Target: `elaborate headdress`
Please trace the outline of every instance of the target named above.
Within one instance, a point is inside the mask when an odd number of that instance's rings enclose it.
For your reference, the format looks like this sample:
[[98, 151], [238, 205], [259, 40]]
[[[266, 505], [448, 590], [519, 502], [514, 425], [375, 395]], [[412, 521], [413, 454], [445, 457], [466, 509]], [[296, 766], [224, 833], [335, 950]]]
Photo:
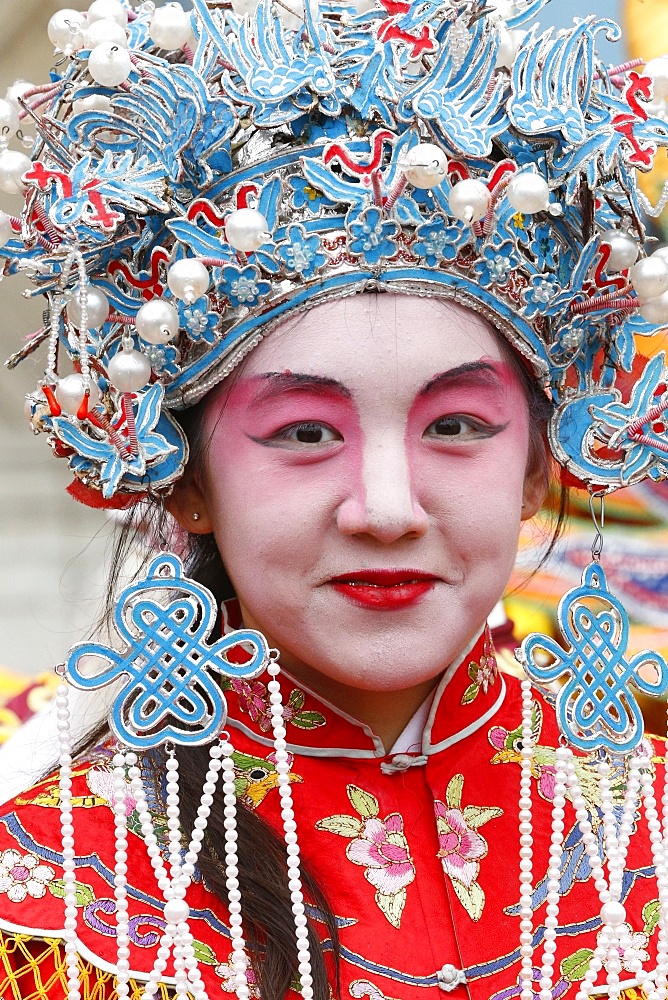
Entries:
[[98, 505], [169, 488], [182, 471], [186, 444], [168, 412], [189, 406], [216, 384], [288, 311], [372, 287], [457, 299], [484, 314], [504, 333], [544, 382], [556, 405], [550, 436], [555, 455], [580, 481], [609, 489], [667, 473], [668, 441], [660, 420], [667, 403], [663, 357], [634, 366], [638, 340], [668, 318], [668, 264], [660, 253], [646, 259], [641, 211], [649, 207], [636, 187], [636, 169], [649, 170], [658, 145], [668, 143], [668, 125], [652, 115], [653, 77], [666, 89], [662, 61], [648, 75], [603, 65], [595, 55], [596, 34], [618, 35], [615, 24], [585, 18], [566, 31], [521, 30], [546, 0], [491, 6], [480, 0], [304, 4], [293, 13], [280, 2], [224, 5], [195, 0], [192, 17], [176, 5], [128, 9], [114, 0], [97, 0], [88, 27], [75, 11], [56, 12], [48, 30], [64, 57], [49, 84], [13, 97], [39, 133], [32, 159], [12, 149], [0, 154], [0, 185], [26, 193], [22, 218], [1, 220], [7, 271], [26, 274], [49, 300], [44, 326], [11, 363], [47, 340], [47, 367], [40, 391], [31, 396], [32, 424], [72, 466], [78, 498]]
[[[10, 364], [47, 342], [47, 372], [30, 400], [31, 423], [71, 465], [78, 499], [101, 506], [168, 490], [184, 469], [187, 443], [170, 413], [202, 399], [287, 312], [369, 288], [456, 299], [488, 317], [525, 359], [554, 401], [550, 438], [555, 458], [582, 482], [602, 492], [646, 478], [668, 478], [668, 372], [663, 355], [641, 360], [636, 342], [668, 319], [668, 262], [661, 251], [647, 257], [641, 211], [653, 211], [636, 187], [636, 169], [647, 170], [659, 145], [668, 145], [668, 125], [652, 113], [652, 98], [668, 94], [667, 61], [659, 60], [641, 75], [631, 66], [606, 67], [594, 53], [597, 33], [617, 38], [615, 24], [584, 18], [567, 31], [541, 33], [530, 21], [547, 0], [448, 0], [308, 1], [194, 0], [192, 17], [176, 3], [157, 10], [147, 2], [134, 11], [117, 0], [94, 0], [87, 16], [63, 10], [50, 19], [50, 37], [64, 55], [49, 84], [26, 91], [15, 87], [0, 109], [9, 133], [29, 115], [39, 135], [32, 158], [9, 148], [0, 154], [0, 188], [26, 194], [21, 218], [0, 217], [5, 271], [26, 274], [48, 301], [44, 324]], [[262, 636], [247, 630], [208, 644], [214, 613], [209, 592], [184, 576], [178, 558], [162, 553], [122, 596], [115, 618], [123, 651], [88, 642], [71, 652], [66, 670], [75, 685], [91, 688], [126, 675], [110, 721], [121, 745], [113, 762], [118, 853], [124, 853], [126, 779], [130, 780], [165, 905], [164, 947], [178, 955], [177, 985], [202, 997], [184, 897], [193, 874], [217, 777], [222, 772], [226, 809], [226, 852], [237, 996], [248, 996], [236, 863], [234, 768], [226, 733], [213, 745], [196, 827], [184, 857], [178, 820], [178, 761], [167, 750], [168, 864], [159, 851], [134, 750], [161, 744], [211, 741], [220, 730], [226, 706], [215, 674], [252, 678], [266, 662], [303, 997], [313, 996], [277, 664]], [[629, 754], [630, 781], [619, 826], [613, 813], [608, 762], [601, 760], [602, 822], [610, 863], [606, 877], [585, 808], [577, 814], [601, 900], [602, 937], [578, 997], [589, 995], [607, 958], [611, 996], [619, 949], [630, 949], [620, 886], [627, 840], [640, 796], [654, 810], [649, 760], [636, 752], [643, 733], [628, 683], [657, 694], [668, 684], [668, 665], [652, 654], [625, 657], [627, 620], [597, 561], [601, 547], [560, 611], [567, 652], [541, 636], [523, 644], [528, 673], [541, 681], [570, 676], [556, 703], [561, 731], [577, 749]], [[531, 781], [534, 739], [530, 682], [525, 680], [522, 736], [521, 999], [532, 1000]], [[573, 753], [566, 744], [557, 751], [554, 824], [540, 997], [550, 998], [558, 893], [564, 795], [582, 801]], [[64, 684], [58, 693], [67, 953], [72, 997], [76, 995], [76, 921], [67, 694]], [[116, 880], [119, 948], [128, 943], [124, 872]], [[668, 856], [653, 838], [662, 907]], [[663, 922], [658, 979], [667, 974], [668, 950]], [[166, 964], [158, 959], [145, 994], [154, 995]], [[127, 960], [118, 964], [119, 995], [127, 995]], [[84, 658], [101, 658], [105, 670], [90, 677]], [[636, 675], [642, 665], [654, 669], [655, 682]], [[638, 958], [637, 981], [649, 981]]]

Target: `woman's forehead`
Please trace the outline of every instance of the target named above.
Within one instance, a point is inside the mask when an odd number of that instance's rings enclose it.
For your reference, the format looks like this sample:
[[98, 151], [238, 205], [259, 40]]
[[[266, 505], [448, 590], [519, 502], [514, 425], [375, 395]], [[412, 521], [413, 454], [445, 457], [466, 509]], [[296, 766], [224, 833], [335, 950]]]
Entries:
[[484, 318], [464, 306], [448, 301], [402, 294], [382, 293], [368, 293], [321, 304], [278, 327], [250, 353], [239, 369], [240, 379], [268, 372], [285, 371], [353, 378], [388, 375], [424, 379], [437, 372], [485, 357], [503, 361], [507, 357], [498, 335]]

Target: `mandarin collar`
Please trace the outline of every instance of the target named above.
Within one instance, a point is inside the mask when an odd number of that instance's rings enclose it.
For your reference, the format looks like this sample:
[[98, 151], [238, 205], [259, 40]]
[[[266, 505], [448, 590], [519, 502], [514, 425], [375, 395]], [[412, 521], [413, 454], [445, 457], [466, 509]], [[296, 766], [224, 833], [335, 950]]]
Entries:
[[[427, 758], [462, 741], [486, 724], [500, 708], [505, 696], [505, 683], [499, 671], [488, 626], [445, 671], [436, 689], [423, 733], [421, 751], [418, 755], [404, 754], [400, 757]], [[387, 754], [380, 739], [369, 726], [342, 711], [285, 671], [279, 675], [283, 694], [287, 749], [294, 754], [307, 756], [378, 759], [395, 756], [391, 752]], [[226, 696], [228, 711], [227, 727], [241, 731], [262, 747], [273, 748], [268, 691], [262, 676], [253, 680], [237, 678], [226, 681]], [[242, 625], [238, 601], [225, 601], [222, 607], [224, 633], [229, 633]]]

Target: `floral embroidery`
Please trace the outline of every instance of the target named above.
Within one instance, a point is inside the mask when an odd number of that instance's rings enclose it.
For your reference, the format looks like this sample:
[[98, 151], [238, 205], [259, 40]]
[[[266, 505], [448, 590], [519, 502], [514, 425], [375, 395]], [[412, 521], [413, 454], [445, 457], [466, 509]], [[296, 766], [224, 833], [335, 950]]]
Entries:
[[476, 831], [491, 819], [502, 816], [503, 810], [497, 807], [467, 806], [462, 809], [461, 804], [464, 776], [458, 773], [448, 783], [445, 803], [438, 800], [434, 803], [439, 843], [438, 855], [445, 873], [450, 879], [455, 893], [471, 918], [476, 922], [481, 917], [485, 902], [485, 893], [477, 881], [480, 869], [480, 860], [487, 855], [488, 847], [486, 840]]
[[347, 785], [347, 795], [359, 817], [340, 814], [325, 818], [316, 823], [316, 829], [330, 832], [351, 839], [346, 849], [346, 855], [350, 861], [365, 868], [364, 877], [376, 889], [375, 901], [387, 919], [394, 927], [399, 928], [406, 899], [406, 887], [415, 879], [415, 869], [404, 832], [404, 824], [400, 813], [391, 813], [383, 819], [379, 819], [379, 802], [374, 796], [354, 785]]
[[[239, 697], [239, 708], [248, 714], [253, 722], [258, 723], [262, 732], [269, 732], [271, 728], [271, 716], [269, 696], [266, 685], [258, 681], [250, 682], [240, 678], [234, 678], [225, 684], [226, 689], [232, 689]], [[317, 711], [303, 710], [305, 699], [304, 693], [298, 689], [293, 688], [284, 707], [283, 718], [286, 725], [291, 724], [299, 729], [309, 730], [314, 729], [325, 724], [325, 717]]]
[[486, 624], [485, 631], [485, 637], [482, 654], [479, 663], [473, 661], [468, 664], [468, 676], [472, 682], [465, 691], [461, 700], [461, 705], [468, 705], [476, 699], [481, 690], [485, 696], [489, 688], [495, 684], [498, 674], [498, 670], [494, 648], [489, 628]]
[[[231, 957], [226, 963], [222, 963], [215, 968], [216, 974], [221, 977], [222, 981], [220, 985], [222, 990], [227, 993], [236, 994], [235, 975], [232, 959]], [[249, 990], [248, 995], [251, 1000], [260, 997], [259, 988], [255, 974], [252, 968], [248, 966], [246, 972], [246, 978]]]
[[384, 993], [376, 986], [368, 980], [362, 979], [352, 981], [349, 987], [350, 996], [356, 1000], [361, 1000], [367, 996], [370, 1000], [392, 1000], [392, 998], [386, 997]]
[[36, 899], [42, 898], [46, 893], [48, 885], [55, 877], [55, 870], [47, 865], [40, 864], [38, 859], [35, 855], [28, 853], [21, 855], [17, 850], [9, 849], [0, 854], [0, 893], [5, 893], [12, 902], [19, 903], [24, 901], [28, 895]]

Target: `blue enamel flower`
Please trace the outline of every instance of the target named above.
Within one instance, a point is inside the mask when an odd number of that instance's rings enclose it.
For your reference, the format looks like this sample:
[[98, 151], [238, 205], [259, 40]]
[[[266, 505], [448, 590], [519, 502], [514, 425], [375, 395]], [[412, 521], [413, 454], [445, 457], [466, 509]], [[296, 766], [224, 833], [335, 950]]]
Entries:
[[293, 189], [292, 204], [295, 209], [307, 208], [309, 212], [317, 215], [322, 204], [330, 205], [334, 204], [322, 192], [311, 186], [309, 182], [306, 178], [300, 176], [289, 178], [289, 185]]
[[308, 235], [302, 226], [294, 224], [287, 229], [287, 240], [277, 246], [277, 254], [283, 261], [287, 271], [297, 273], [306, 278], [311, 276], [327, 262], [326, 254], [319, 252], [320, 238], [316, 235]]
[[414, 252], [425, 259], [428, 266], [436, 266], [441, 260], [450, 261], [454, 260], [459, 250], [468, 241], [468, 232], [462, 224], [446, 225], [445, 220], [441, 215], [436, 215], [431, 221], [418, 227], [416, 233], [417, 239], [413, 247]]
[[271, 284], [267, 281], [261, 280], [259, 269], [251, 265], [241, 268], [231, 265], [222, 268], [221, 289], [228, 299], [233, 307], [245, 306], [249, 307], [254, 305], [271, 291]]
[[204, 342], [208, 344], [214, 344], [217, 338], [216, 332], [220, 321], [219, 314], [208, 309], [209, 303], [208, 296], [204, 295], [191, 304], [187, 304], [183, 302], [178, 302], [178, 308], [180, 319], [180, 325], [185, 329], [190, 340], [194, 342]]
[[513, 254], [512, 244], [508, 240], [500, 243], [494, 243], [488, 246], [483, 250], [482, 257], [474, 266], [474, 270], [481, 285], [486, 288], [495, 285], [506, 285], [511, 272], [516, 268], [517, 264]]
[[363, 256], [368, 264], [375, 265], [384, 257], [388, 258], [393, 256], [396, 252], [396, 245], [393, 239], [397, 232], [397, 223], [392, 220], [385, 219], [381, 211], [375, 206], [364, 210], [353, 209], [348, 217], [352, 220], [349, 226], [353, 238], [350, 245], [351, 250], [355, 253]]

